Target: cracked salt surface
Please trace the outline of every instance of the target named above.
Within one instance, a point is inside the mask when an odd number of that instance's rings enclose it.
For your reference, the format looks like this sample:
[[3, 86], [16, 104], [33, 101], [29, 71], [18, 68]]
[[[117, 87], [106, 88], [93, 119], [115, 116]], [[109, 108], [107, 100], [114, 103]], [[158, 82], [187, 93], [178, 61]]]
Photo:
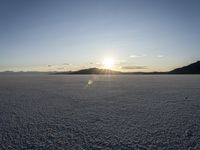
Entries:
[[200, 149], [200, 76], [184, 75], [147, 75], [149, 76], [141, 75], [118, 75], [114, 76], [98, 75], [76, 75], [72, 76], [28, 75], [0, 75], [0, 149], [61, 149], [94, 150], [103, 149], [107, 150], [150, 149]]

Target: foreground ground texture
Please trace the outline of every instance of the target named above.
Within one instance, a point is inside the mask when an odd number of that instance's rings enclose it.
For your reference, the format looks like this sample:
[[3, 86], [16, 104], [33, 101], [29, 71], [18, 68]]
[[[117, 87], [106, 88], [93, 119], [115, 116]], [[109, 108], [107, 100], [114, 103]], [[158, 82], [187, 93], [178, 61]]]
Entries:
[[59, 76], [47, 75], [37, 75], [33, 76], [29, 75], [0, 75], [0, 149], [58, 149], [97, 150], [103, 149], [108, 150], [155, 149], [200, 149], [200, 76], [170, 75], [150, 75], [144, 76], [124, 75], [112, 76], [104, 75], [100, 76], [90, 75]]

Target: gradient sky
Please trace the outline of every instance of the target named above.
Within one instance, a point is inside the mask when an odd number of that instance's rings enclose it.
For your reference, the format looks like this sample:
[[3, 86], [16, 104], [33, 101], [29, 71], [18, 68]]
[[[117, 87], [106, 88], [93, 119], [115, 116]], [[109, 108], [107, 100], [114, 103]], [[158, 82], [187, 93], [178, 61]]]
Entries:
[[200, 0], [0, 0], [0, 71], [10, 70], [17, 71], [21, 70], [26, 71], [76, 70], [81, 68], [96, 67], [101, 67], [102, 59], [109, 57], [115, 59], [115, 65], [113, 69], [117, 69], [125, 71], [165, 71], [200, 60]]

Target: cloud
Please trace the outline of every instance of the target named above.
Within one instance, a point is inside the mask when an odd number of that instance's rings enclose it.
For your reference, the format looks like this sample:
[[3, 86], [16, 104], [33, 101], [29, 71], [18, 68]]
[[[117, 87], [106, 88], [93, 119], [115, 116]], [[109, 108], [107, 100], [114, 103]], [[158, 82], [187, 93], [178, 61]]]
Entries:
[[72, 64], [67, 63], [63, 63], [64, 66], [68, 66]]
[[94, 64], [98, 67], [102, 66], [102, 63], [98, 62]]
[[158, 58], [163, 58], [165, 56], [161, 55], [157, 55]]
[[65, 68], [64, 67], [61, 67], [57, 68], [57, 70], [65, 70]]
[[122, 66], [121, 69], [147, 69], [147, 67], [145, 66]]
[[64, 64], [59, 64], [52, 65], [50, 64], [46, 66], [50, 67], [54, 67], [67, 66], [71, 66], [71, 64], [67, 63], [62, 63]]
[[130, 58], [139, 58], [146, 57], [146, 55], [144, 54], [142, 55], [130, 55]]
[[117, 63], [115, 64], [119, 65], [123, 65], [127, 64], [127, 61], [125, 60], [121, 60]]

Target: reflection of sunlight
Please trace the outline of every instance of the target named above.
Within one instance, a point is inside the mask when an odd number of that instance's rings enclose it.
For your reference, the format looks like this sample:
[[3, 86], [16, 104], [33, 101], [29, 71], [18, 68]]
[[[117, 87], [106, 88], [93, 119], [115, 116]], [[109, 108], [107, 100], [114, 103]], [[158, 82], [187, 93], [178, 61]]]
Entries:
[[103, 60], [103, 64], [104, 68], [108, 69], [112, 69], [114, 65], [114, 60], [112, 58], [108, 58]]
[[88, 81], [88, 85], [90, 85], [94, 82], [91, 80], [90, 80]]
[[84, 88], [90, 88], [88, 87], [92, 86], [93, 82], [93, 80], [88, 80], [88, 81]]

